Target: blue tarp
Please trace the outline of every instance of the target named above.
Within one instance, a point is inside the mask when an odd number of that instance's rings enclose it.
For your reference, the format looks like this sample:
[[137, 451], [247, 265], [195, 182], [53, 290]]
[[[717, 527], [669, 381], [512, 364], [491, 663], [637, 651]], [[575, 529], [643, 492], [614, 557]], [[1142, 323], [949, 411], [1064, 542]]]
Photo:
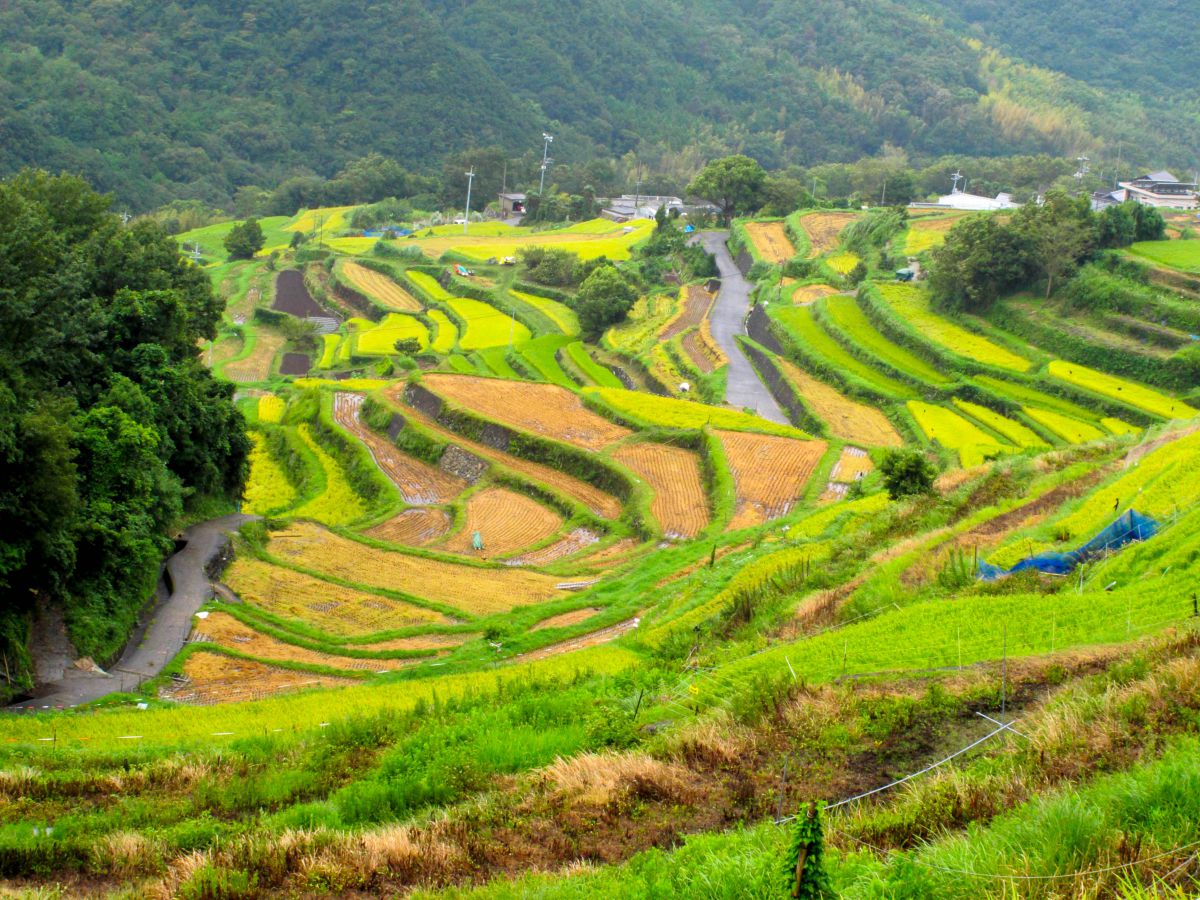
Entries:
[[1152, 518], [1138, 513], [1131, 509], [1082, 546], [1065, 553], [1044, 553], [1025, 558], [1006, 570], [983, 561], [979, 561], [979, 576], [982, 580], [990, 581], [1027, 569], [1033, 569], [1048, 574], [1067, 575], [1077, 566], [1108, 551], [1119, 549], [1132, 542], [1144, 540], [1159, 532], [1159, 523]]

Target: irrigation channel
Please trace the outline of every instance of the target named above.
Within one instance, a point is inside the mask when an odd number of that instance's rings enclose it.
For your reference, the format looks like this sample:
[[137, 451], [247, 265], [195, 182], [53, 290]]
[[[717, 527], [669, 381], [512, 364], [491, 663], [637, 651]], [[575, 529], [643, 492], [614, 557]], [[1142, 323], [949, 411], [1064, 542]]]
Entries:
[[70, 659], [61, 659], [61, 677], [38, 686], [36, 697], [9, 706], [10, 710], [50, 710], [88, 703], [116, 691], [135, 691], [142, 682], [159, 674], [182, 648], [192, 628], [193, 615], [213, 596], [214, 590], [208, 574], [210, 564], [221, 554], [228, 542], [228, 535], [243, 523], [257, 517], [243, 514], [232, 514], [192, 525], [182, 535], [183, 546], [165, 562], [159, 584], [159, 602], [143, 616], [142, 623], [132, 636], [118, 662], [105, 673], [75, 668]]
[[733, 260], [726, 244], [729, 234], [726, 230], [702, 233], [700, 239], [706, 251], [715, 256], [721, 279], [721, 286], [710, 314], [711, 334], [729, 360], [726, 394], [726, 402], [734, 407], [751, 409], [764, 418], [780, 424], [791, 424], [781, 408], [736, 342], [736, 335], [746, 333], [745, 321], [750, 309], [749, 297], [753, 286], [744, 277]]

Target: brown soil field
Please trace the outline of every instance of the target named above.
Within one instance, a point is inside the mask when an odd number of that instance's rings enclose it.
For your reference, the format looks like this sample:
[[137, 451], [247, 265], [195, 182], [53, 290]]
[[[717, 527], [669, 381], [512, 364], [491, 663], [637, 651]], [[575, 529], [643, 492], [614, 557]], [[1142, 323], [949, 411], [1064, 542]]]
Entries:
[[407, 312], [416, 312], [422, 309], [421, 303], [411, 294], [392, 279], [381, 273], [346, 259], [342, 265], [341, 272], [354, 288], [372, 297], [390, 309]]
[[760, 257], [771, 264], [782, 264], [795, 256], [796, 250], [782, 222], [747, 222], [744, 227]]
[[285, 338], [279, 333], [260, 327], [256, 328], [256, 339], [251, 353], [245, 358], [225, 365], [220, 373], [227, 379], [241, 383], [264, 381], [270, 376], [272, 362], [285, 342]]
[[451, 518], [444, 510], [429, 508], [415, 508], [405, 510], [392, 518], [366, 531], [369, 536], [394, 543], [412, 546], [424, 546], [441, 538], [450, 528]]
[[587, 607], [550, 617], [539, 622], [530, 631], [537, 631], [550, 628], [565, 627], [577, 624], [590, 618], [603, 610], [598, 607]]
[[506, 565], [536, 567], [545, 566], [578, 552], [599, 541], [598, 535], [586, 528], [577, 528], [553, 543], [533, 551], [504, 560]]
[[[600, 517], [607, 519], [616, 519], [621, 513], [621, 504], [618, 499], [579, 479], [544, 465], [523, 459], [470, 440], [444, 428], [415, 409], [407, 408], [405, 415], [461, 448], [540, 482], [578, 501]], [[392, 391], [392, 399], [402, 403], [402, 388]]]
[[159, 691], [163, 698], [194, 705], [209, 705], [266, 698], [285, 692], [309, 688], [342, 686], [357, 683], [355, 679], [291, 670], [252, 661], [233, 658], [218, 653], [200, 652], [191, 655], [184, 663], [183, 670], [187, 680], [184, 684], [165, 688]]
[[648, 483], [654, 494], [651, 510], [667, 537], [690, 538], [699, 533], [709, 522], [708, 502], [701, 477], [699, 462], [694, 453], [678, 448], [656, 443], [640, 443], [619, 448], [614, 454], [614, 458]]
[[468, 486], [465, 480], [402, 452], [382, 436], [369, 429], [361, 420], [360, 414], [363, 397], [357, 394], [340, 392], [335, 395], [334, 418], [336, 422], [365, 444], [377, 465], [397, 487], [406, 503], [417, 505], [432, 505], [446, 503], [458, 496]]
[[709, 327], [709, 322], [706, 318], [699, 327], [685, 334], [681, 341], [683, 348], [696, 367], [705, 374], [709, 374], [728, 363], [728, 359], [712, 337]]
[[473, 615], [485, 615], [543, 601], [559, 594], [556, 585], [564, 579], [523, 569], [480, 567], [375, 548], [336, 534], [310, 522], [296, 522], [287, 530], [273, 534], [267, 551], [292, 564], [337, 578], [403, 593], [443, 604]]
[[729, 525], [730, 531], [751, 526], [785, 515], [800, 495], [827, 448], [826, 441], [804, 441], [776, 436], [716, 430], [716, 434], [722, 444], [734, 479], [737, 499], [735, 513]]
[[469, 376], [433, 373], [423, 377], [422, 385], [453, 404], [466, 408], [482, 416], [522, 430], [591, 450], [599, 450], [628, 436], [631, 432], [586, 409], [577, 395], [557, 385], [510, 381]]
[[698, 285], [690, 285], [684, 288], [678, 311], [672, 319], [668, 321], [661, 331], [659, 336], [661, 341], [666, 341], [701, 323], [705, 318], [712, 305], [714, 296]]
[[351, 671], [372, 673], [397, 670], [414, 664], [416, 660], [382, 659], [364, 659], [316, 651], [288, 643], [257, 631], [227, 613], [211, 611], [207, 618], [196, 623], [190, 640], [205, 640], [266, 662], [295, 662]]
[[308, 355], [304, 353], [288, 352], [282, 358], [279, 370], [281, 375], [296, 376], [306, 376], [311, 368], [311, 361]]
[[370, 593], [334, 584], [282, 567], [273, 565], [244, 554], [234, 560], [224, 574], [224, 581], [243, 601], [285, 618], [296, 620], [335, 636], [358, 637], [411, 626], [448, 623], [449, 619], [440, 613]]
[[853, 212], [823, 212], [810, 214], [800, 218], [800, 222], [809, 237], [811, 245], [810, 256], [819, 256], [837, 247], [839, 242], [838, 238], [842, 230], [858, 216]]
[[809, 305], [824, 297], [838, 293], [837, 289], [825, 284], [802, 285], [792, 292], [792, 302], [796, 305]]
[[640, 545], [635, 538], [625, 538], [588, 556], [584, 561], [589, 565], [596, 563], [608, 563], [619, 564], [625, 562], [627, 558], [637, 550]]
[[280, 272], [276, 279], [276, 296], [271, 308], [301, 318], [330, 315], [312, 297], [305, 283], [303, 273], [295, 269], [288, 269]]
[[227, 335], [215, 341], [210, 349], [205, 345], [201, 343], [202, 357], [205, 363], [211, 367], [215, 368], [228, 361], [239, 354], [243, 346], [241, 338], [234, 335]]
[[893, 426], [879, 410], [851, 400], [786, 360], [780, 358], [779, 363], [784, 374], [818, 417], [825, 421], [833, 435], [843, 440], [852, 441], [870, 446], [900, 447], [903, 442]]
[[[486, 558], [508, 554], [545, 540], [562, 526], [562, 518], [555, 512], [524, 495], [501, 487], [488, 487], [472, 495], [466, 502], [466, 519], [462, 528], [442, 544], [441, 549], [458, 553], [468, 553]], [[483, 551], [477, 553], [472, 548], [472, 539], [476, 530], [480, 533], [484, 547]]]

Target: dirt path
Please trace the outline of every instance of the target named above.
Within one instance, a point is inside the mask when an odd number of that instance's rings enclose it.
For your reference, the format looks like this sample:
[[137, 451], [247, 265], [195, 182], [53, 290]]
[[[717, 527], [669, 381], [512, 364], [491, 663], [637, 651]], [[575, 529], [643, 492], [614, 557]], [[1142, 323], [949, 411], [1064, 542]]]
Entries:
[[230, 533], [255, 516], [232, 514], [192, 526], [183, 533], [184, 547], [168, 559], [165, 569], [174, 592], [167, 593], [160, 581], [160, 601], [146, 616], [132, 637], [119, 661], [105, 674], [77, 669], [65, 661], [54, 668], [62, 670], [62, 679], [38, 685], [36, 698], [13, 705], [10, 709], [51, 709], [76, 706], [118, 691], [133, 691], [144, 681], [158, 674], [183, 646], [191, 630], [193, 614], [214, 594], [206, 569], [225, 547]]

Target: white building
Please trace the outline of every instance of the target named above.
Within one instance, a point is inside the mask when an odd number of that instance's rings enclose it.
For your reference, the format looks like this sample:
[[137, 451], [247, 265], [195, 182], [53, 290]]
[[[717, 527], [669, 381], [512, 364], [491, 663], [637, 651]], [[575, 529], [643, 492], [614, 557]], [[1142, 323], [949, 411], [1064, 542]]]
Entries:
[[955, 190], [950, 194], [940, 196], [936, 206], [951, 209], [973, 211], [991, 211], [1017, 208], [1021, 205], [1013, 201], [1010, 194], [1001, 192], [994, 199], [964, 192], [960, 190]]
[[1158, 208], [1191, 209], [1196, 208], [1198, 204], [1196, 183], [1181, 182], [1171, 173], [1163, 171], [1146, 174], [1129, 182], [1119, 182], [1120, 186], [1125, 192], [1126, 197], [1141, 204]]

